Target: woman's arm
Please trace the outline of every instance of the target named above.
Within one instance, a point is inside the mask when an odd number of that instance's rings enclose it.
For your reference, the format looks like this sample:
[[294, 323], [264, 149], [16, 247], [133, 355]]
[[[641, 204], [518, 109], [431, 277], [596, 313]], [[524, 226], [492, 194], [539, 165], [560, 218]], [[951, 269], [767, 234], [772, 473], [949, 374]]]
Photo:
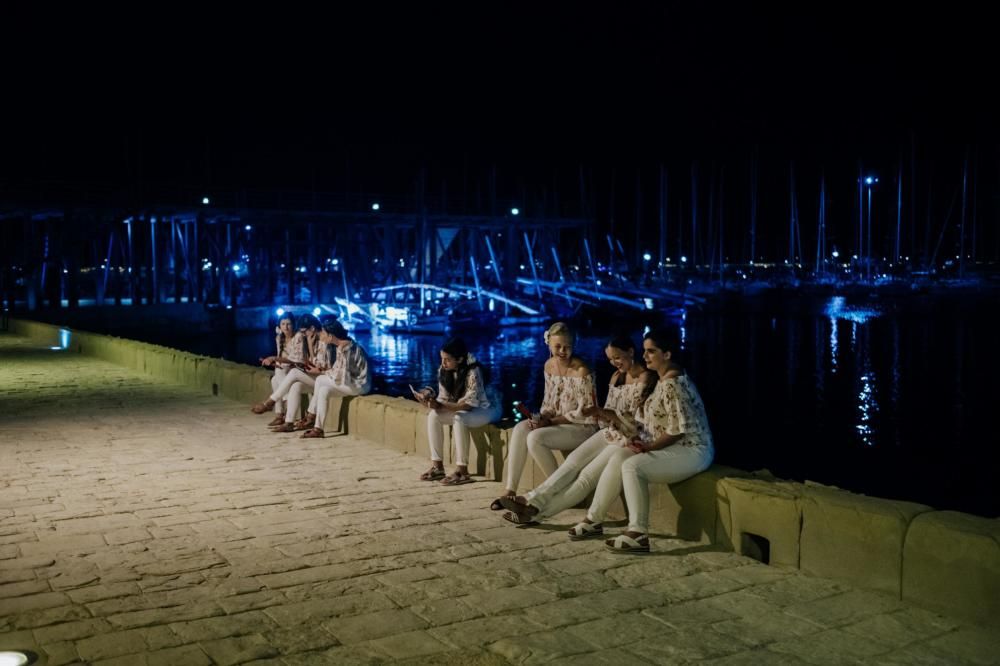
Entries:
[[645, 453], [666, 448], [677, 443], [686, 436], [682, 433], [677, 435], [672, 435], [668, 434], [660, 437], [650, 443], [646, 444], [637, 439], [632, 440], [628, 446], [634, 453]]

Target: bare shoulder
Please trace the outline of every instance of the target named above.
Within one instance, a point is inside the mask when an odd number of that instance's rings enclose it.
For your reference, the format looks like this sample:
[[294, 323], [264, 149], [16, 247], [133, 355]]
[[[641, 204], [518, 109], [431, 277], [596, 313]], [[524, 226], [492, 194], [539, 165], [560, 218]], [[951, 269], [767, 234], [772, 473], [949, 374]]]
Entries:
[[681, 377], [685, 374], [683, 370], [675, 368], [668, 371], [664, 377], [668, 379]]
[[577, 377], [585, 378], [591, 376], [591, 371], [585, 362], [578, 358], [574, 357], [571, 361], [571, 369]]
[[543, 367], [544, 371], [549, 374], [556, 374], [555, 362], [556, 362], [554, 357], [550, 357], [545, 363]]

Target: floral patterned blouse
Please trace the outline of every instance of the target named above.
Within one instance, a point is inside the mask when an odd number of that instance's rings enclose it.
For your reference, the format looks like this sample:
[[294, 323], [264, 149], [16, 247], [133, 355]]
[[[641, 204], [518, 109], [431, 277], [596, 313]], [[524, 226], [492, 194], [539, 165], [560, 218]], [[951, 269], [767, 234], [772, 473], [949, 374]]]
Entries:
[[[295, 363], [303, 363], [305, 360], [305, 354], [304, 349], [306, 344], [303, 332], [296, 332], [289, 340], [286, 336], [284, 347], [279, 350], [279, 356], [287, 359]], [[280, 366], [284, 368], [289, 367], [286, 363]]]
[[643, 442], [651, 442], [665, 435], [685, 435], [677, 444], [689, 446], [713, 447], [713, 441], [703, 401], [693, 381], [686, 374], [677, 377], [661, 378], [652, 393], [636, 413], [636, 420], [641, 426], [639, 435]]
[[331, 367], [331, 353], [330, 346], [321, 342], [317, 339], [315, 349], [310, 361], [311, 364], [317, 368], [326, 369]]
[[546, 416], [562, 415], [572, 423], [587, 425], [596, 425], [596, 418], [583, 416], [583, 410], [596, 404], [596, 388], [592, 374], [584, 377], [554, 375], [544, 372], [544, 395], [540, 413]]
[[451, 395], [446, 389], [439, 381], [438, 399], [447, 402], [454, 402], [471, 405], [474, 408], [489, 408], [491, 404], [480, 370], [477, 366], [471, 370], [467, 375], [465, 391], [461, 396], [457, 397]]
[[371, 391], [372, 380], [368, 365], [368, 358], [364, 348], [351, 339], [344, 346], [337, 348], [336, 359], [332, 367], [324, 373], [333, 379], [335, 385], [340, 386], [353, 387], [361, 396]]

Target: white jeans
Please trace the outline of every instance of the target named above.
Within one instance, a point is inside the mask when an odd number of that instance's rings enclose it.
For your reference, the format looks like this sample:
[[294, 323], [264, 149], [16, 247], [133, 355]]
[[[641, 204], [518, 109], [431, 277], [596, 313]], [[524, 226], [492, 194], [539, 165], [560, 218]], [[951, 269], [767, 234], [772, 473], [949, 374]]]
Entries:
[[616, 444], [610, 444], [605, 436], [606, 430], [600, 430], [573, 451], [560, 468], [539, 487], [529, 492], [525, 497], [531, 505], [539, 509], [537, 519], [549, 518], [578, 504], [596, 487], [595, 495], [587, 515], [588, 519], [596, 523], [602, 523], [610, 505], [620, 494], [622, 487], [621, 468], [624, 461], [635, 455], [630, 449]]
[[[275, 367], [274, 372], [270, 381], [271, 382], [272, 392], [277, 391], [278, 388], [287, 375], [287, 370], [279, 367]], [[273, 411], [279, 415], [286, 413], [284, 400], [271, 397], [271, 399], [275, 400]]]
[[342, 396], [351, 395], [359, 395], [359, 391], [355, 388], [336, 384], [330, 376], [324, 374], [316, 378], [312, 397], [308, 409], [309, 412], [316, 415], [315, 427], [322, 430], [323, 429], [327, 414], [328, 399], [331, 393]]
[[511, 434], [509, 445], [506, 479], [506, 490], [516, 491], [525, 464], [528, 451], [539, 466], [547, 476], [552, 476], [556, 471], [558, 464], [553, 453], [554, 450], [569, 451], [574, 450], [594, 433], [595, 425], [563, 424], [532, 429], [529, 422], [525, 420], [517, 424]]
[[644, 534], [648, 532], [649, 514], [648, 482], [672, 484], [678, 483], [703, 471], [711, 465], [714, 455], [713, 446], [687, 446], [676, 444], [663, 449], [637, 455], [623, 462], [621, 468], [622, 480], [629, 511], [629, 523], [628, 530]]
[[466, 411], [453, 412], [441, 410], [430, 410], [427, 419], [427, 429], [430, 448], [431, 460], [436, 462], [443, 461], [444, 425], [452, 425], [452, 436], [455, 449], [455, 464], [461, 466], [466, 466], [470, 437], [469, 429], [483, 426], [497, 419], [500, 414], [499, 408], [495, 407], [477, 408]]
[[315, 384], [315, 379], [300, 369], [294, 368], [286, 373], [284, 378], [274, 390], [270, 397], [276, 404], [280, 401], [285, 400], [285, 421], [289, 423], [294, 422], [299, 413], [301, 402], [301, 394], [303, 390], [313, 388]]

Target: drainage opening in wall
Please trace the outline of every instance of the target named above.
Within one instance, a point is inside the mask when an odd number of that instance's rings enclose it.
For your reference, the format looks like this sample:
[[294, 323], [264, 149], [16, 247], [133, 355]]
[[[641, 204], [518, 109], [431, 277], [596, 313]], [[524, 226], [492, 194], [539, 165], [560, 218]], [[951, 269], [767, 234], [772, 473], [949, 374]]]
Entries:
[[741, 554], [768, 565], [770, 557], [770, 544], [769, 540], [759, 535], [745, 532], [741, 532]]
[[212, 386], [212, 395], [214, 396], [218, 396], [219, 394], [219, 388], [217, 383], [213, 383]]

